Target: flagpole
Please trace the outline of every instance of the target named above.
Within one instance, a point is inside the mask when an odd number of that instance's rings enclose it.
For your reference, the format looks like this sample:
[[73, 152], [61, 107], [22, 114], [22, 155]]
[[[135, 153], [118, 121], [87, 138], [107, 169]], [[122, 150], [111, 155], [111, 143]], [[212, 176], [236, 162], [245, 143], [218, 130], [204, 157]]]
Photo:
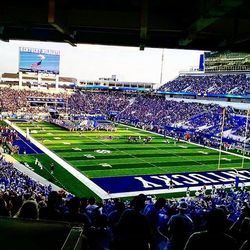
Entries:
[[225, 118], [225, 114], [226, 108], [224, 107], [223, 111], [222, 115], [223, 113], [222, 117], [221, 132], [220, 143], [219, 152], [218, 167], [219, 170], [221, 163], [221, 153], [222, 149], [223, 137], [224, 128]]
[[249, 116], [250, 110], [247, 110], [246, 122], [245, 131], [244, 140], [243, 149], [242, 162], [241, 166], [242, 168], [244, 167], [244, 163], [245, 157], [244, 158], [245, 154], [246, 144], [248, 129], [249, 120]]
[[66, 104], [66, 116], [68, 120], [68, 97], [67, 95]]
[[160, 80], [160, 85], [161, 87], [162, 83], [163, 69], [164, 57], [164, 50], [163, 48], [162, 53], [161, 63], [161, 67]]

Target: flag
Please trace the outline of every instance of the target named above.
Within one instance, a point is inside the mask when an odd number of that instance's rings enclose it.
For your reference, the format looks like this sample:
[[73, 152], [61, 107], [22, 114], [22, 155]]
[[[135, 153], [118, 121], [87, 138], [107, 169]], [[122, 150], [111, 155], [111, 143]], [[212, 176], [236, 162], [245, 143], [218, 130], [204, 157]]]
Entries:
[[34, 63], [31, 65], [31, 69], [35, 71], [39, 69], [41, 65], [42, 61], [41, 59], [39, 62]]
[[235, 188], [238, 188], [239, 186], [239, 184], [240, 180], [238, 175], [236, 175], [235, 178]]

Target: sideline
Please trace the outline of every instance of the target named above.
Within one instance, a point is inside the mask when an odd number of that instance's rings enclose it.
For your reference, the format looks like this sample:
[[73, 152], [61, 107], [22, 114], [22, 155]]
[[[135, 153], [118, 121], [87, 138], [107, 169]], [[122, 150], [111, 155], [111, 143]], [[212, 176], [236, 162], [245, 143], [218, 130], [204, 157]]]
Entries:
[[27, 142], [25, 142], [25, 139], [24, 141], [21, 137], [20, 140], [24, 143], [32, 150], [37, 154], [39, 154], [30, 144], [29, 146]]
[[39, 175], [33, 171], [26, 167], [18, 161], [11, 156], [12, 155], [7, 154], [3, 154], [3, 155], [6, 160], [7, 161], [13, 163], [13, 166], [20, 171], [27, 175], [34, 180], [42, 184], [42, 185], [46, 185], [46, 186], [50, 185], [52, 186], [52, 190], [58, 191], [63, 189], [64, 188], [60, 187], [49, 181], [43, 177]]
[[[110, 198], [108, 193], [97, 185], [84, 175], [77, 170], [76, 169], [53, 152], [37, 141], [32, 137], [30, 135], [30, 140], [33, 144], [39, 148], [50, 157], [60, 165], [71, 174], [76, 178], [83, 184], [92, 190], [97, 195], [102, 199], [105, 199]], [[18, 127], [9, 121], [8, 120], [4, 120], [6, 123], [12, 127], [23, 136], [26, 136], [26, 133]]]

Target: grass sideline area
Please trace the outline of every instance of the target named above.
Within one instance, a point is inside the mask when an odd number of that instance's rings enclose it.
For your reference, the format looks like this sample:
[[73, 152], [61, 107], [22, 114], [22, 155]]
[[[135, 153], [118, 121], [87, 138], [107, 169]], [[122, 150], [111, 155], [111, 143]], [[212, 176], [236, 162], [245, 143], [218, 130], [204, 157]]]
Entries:
[[[168, 139], [168, 144], [162, 136], [153, 134], [120, 124], [116, 132], [96, 131], [86, 131], [82, 133], [68, 131], [55, 125], [43, 122], [35, 123], [30, 123], [26, 122], [22, 123], [18, 122], [16, 125], [25, 131], [27, 127], [30, 129], [32, 137], [41, 143], [75, 168], [81, 173], [90, 178], [99, 178], [113, 176], [130, 176], [152, 174], [179, 173], [186, 172], [194, 172], [216, 170], [218, 169], [218, 158], [219, 152], [214, 150], [183, 142], [174, 143], [173, 139]], [[43, 155], [16, 155], [13, 157], [22, 162], [26, 162], [35, 169], [36, 172], [58, 185], [75, 194], [81, 196], [86, 196], [94, 194], [79, 181], [61, 166], [55, 163], [56, 167], [54, 176], [50, 176], [50, 165], [53, 160], [45, 154]], [[242, 159], [237, 156], [222, 153], [221, 167], [224, 169], [237, 168], [241, 166]], [[129, 143], [127, 140], [128, 136], [138, 136], [145, 137], [150, 136], [154, 139], [149, 144], [139, 143]], [[45, 169], [41, 170], [34, 164], [36, 157], [44, 165]], [[245, 169], [250, 167], [250, 160], [245, 159], [244, 165]], [[170, 196], [175, 197], [176, 193]]]

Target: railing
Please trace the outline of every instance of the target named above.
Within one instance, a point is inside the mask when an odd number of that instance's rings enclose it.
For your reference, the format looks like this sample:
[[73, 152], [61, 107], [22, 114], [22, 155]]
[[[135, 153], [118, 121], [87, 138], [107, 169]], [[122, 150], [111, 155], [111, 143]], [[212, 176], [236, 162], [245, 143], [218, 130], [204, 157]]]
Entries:
[[79, 227], [73, 227], [70, 231], [61, 249], [62, 250], [79, 250], [83, 249], [82, 238], [83, 240], [83, 228]]

